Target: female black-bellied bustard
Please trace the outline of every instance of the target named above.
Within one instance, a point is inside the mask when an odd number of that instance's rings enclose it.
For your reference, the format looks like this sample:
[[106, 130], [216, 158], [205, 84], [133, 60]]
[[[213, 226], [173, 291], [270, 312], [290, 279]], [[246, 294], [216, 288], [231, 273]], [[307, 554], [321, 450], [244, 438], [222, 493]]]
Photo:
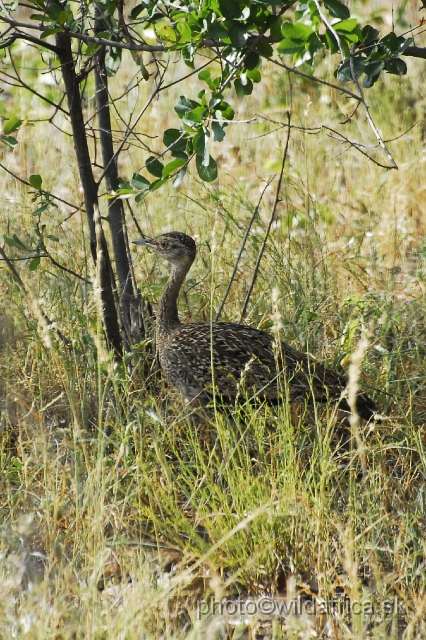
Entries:
[[[183, 394], [186, 400], [207, 404], [214, 390], [225, 401], [234, 401], [244, 392], [241, 398], [255, 396], [273, 403], [277, 402], [285, 387], [291, 401], [302, 402], [308, 397], [314, 398], [316, 402], [339, 401], [339, 408], [344, 411], [350, 411], [347, 401], [341, 395], [347, 384], [345, 377], [322, 365], [306, 354], [298, 351], [284, 342], [274, 343], [274, 338], [266, 332], [243, 325], [218, 322], [202, 322], [182, 324], [179, 319], [177, 303], [179, 292], [196, 255], [196, 245], [192, 238], [180, 232], [169, 232], [154, 238], [139, 239], [133, 242], [152, 248], [159, 256], [172, 264], [171, 274], [160, 299], [156, 317], [156, 341], [159, 360], [166, 379]], [[356, 400], [356, 411], [361, 418], [368, 420], [375, 416], [376, 405], [366, 394], [358, 393]]]

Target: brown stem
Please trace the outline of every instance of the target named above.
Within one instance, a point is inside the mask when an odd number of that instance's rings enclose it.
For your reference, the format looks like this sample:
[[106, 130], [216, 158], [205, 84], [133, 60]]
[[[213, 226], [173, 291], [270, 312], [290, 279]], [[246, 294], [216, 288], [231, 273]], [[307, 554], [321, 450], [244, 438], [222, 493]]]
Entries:
[[241, 323], [245, 316], [250, 298], [256, 281], [260, 265], [272, 225], [275, 219], [275, 216], [278, 203], [280, 200], [280, 192], [286, 160], [287, 158], [291, 127], [290, 126], [290, 122], [291, 118], [289, 110], [287, 113], [288, 124], [287, 137], [284, 151], [280, 173], [278, 181], [274, 203], [269, 222], [261, 248], [259, 252], [250, 286], [245, 299], [241, 313], [240, 322]]
[[118, 320], [117, 311], [114, 303], [112, 269], [107, 245], [103, 231], [100, 239], [101, 257], [97, 255], [95, 222], [94, 221], [94, 211], [98, 204], [97, 186], [93, 175], [85, 128], [78, 81], [76, 75], [76, 69], [71, 47], [71, 41], [67, 33], [58, 33], [55, 37], [67, 98], [73, 135], [73, 139], [79, 173], [84, 195], [85, 206], [90, 236], [90, 248], [95, 264], [101, 264], [100, 273], [100, 282], [103, 310], [103, 315], [106, 337], [109, 345], [120, 358], [122, 354], [122, 342]]

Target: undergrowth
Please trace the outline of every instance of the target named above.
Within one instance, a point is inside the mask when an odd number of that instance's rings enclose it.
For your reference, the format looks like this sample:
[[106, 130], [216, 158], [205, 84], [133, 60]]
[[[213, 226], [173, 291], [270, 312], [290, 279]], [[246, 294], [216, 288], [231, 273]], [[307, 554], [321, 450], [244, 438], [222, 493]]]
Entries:
[[[244, 321], [268, 331], [279, 329], [282, 339], [340, 370], [346, 370], [362, 335], [369, 337], [359, 384], [375, 399], [384, 418], [380, 424], [348, 426], [339, 422], [333, 405], [289, 406], [285, 399], [277, 411], [259, 404], [223, 408], [219, 402], [204, 413], [194, 412], [163, 382], [153, 355], [152, 335], [118, 366], [106, 352], [92, 289], [93, 274], [82, 215], [55, 208], [43, 214], [55, 259], [81, 276], [60, 270], [45, 257], [37, 271], [17, 261], [28, 295], [23, 294], [5, 269], [1, 281], [0, 407], [0, 636], [54, 639], [239, 637], [249, 626], [256, 635], [260, 619], [204, 614], [199, 603], [267, 595], [278, 599], [302, 596], [305, 602], [347, 601], [360, 607], [325, 615], [277, 617], [267, 632], [277, 637], [313, 637], [313, 632], [337, 638], [419, 638], [425, 635], [425, 386], [425, 228], [423, 127], [413, 126], [424, 109], [420, 74], [413, 65], [408, 78], [386, 78], [386, 89], [371, 89], [369, 105], [401, 168], [390, 174], [342, 147], [328, 134], [292, 131], [280, 202]], [[293, 86], [272, 71], [251, 104], [234, 101], [241, 121], [259, 113], [256, 123], [231, 127], [220, 149], [220, 181], [207, 187], [193, 176], [179, 191], [157, 191], [134, 211], [147, 236], [171, 230], [185, 231], [197, 239], [198, 255], [181, 295], [181, 316], [184, 321], [210, 320], [220, 307], [246, 229], [255, 207], [260, 206], [220, 320], [238, 322], [271, 211], [275, 181], [258, 202], [266, 182], [279, 169], [285, 132], [275, 127], [292, 101], [292, 123], [307, 126], [336, 121], [336, 114], [347, 116], [353, 107], [327, 89], [293, 79]], [[7, 159], [24, 178], [35, 172], [66, 198], [79, 200], [71, 147], [46, 149], [46, 128], [43, 123], [23, 132], [18, 146]], [[16, 233], [29, 244], [36, 242], [30, 195], [22, 185], [3, 174], [2, 202], [6, 215], [2, 233]], [[146, 251], [134, 252], [136, 275], [143, 295], [155, 306], [169, 269]], [[167, 100], [153, 111], [151, 126], [175, 126], [172, 113], [175, 88]], [[128, 176], [144, 163], [140, 149], [121, 157], [121, 175]], [[348, 136], [364, 126], [361, 116], [355, 115]], [[42, 323], [40, 308], [55, 323], [49, 328]], [[23, 94], [8, 96], [25, 109]], [[68, 347], [56, 336], [56, 328], [68, 339]], [[137, 236], [129, 216], [129, 235]]]

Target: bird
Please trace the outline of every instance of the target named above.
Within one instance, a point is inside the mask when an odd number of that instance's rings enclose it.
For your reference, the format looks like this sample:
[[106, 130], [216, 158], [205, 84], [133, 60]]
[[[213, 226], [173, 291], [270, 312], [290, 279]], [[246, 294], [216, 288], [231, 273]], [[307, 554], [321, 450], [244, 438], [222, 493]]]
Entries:
[[[150, 248], [159, 256], [171, 264], [171, 271], [159, 301], [156, 317], [156, 348], [163, 375], [170, 384], [181, 392], [186, 401], [201, 406], [207, 405], [215, 394], [219, 395], [224, 403], [234, 403], [249, 398], [266, 401], [271, 405], [277, 404], [287, 395], [291, 402], [302, 403], [309, 399], [319, 403], [337, 401], [339, 410], [349, 414], [351, 410], [346, 398], [342, 396], [348, 382], [345, 376], [323, 365], [311, 356], [296, 349], [266, 332], [246, 325], [226, 322], [199, 322], [181, 323], [178, 312], [178, 295], [196, 256], [196, 244], [193, 238], [181, 232], [172, 231], [153, 238], [147, 237], [134, 240], [135, 244]], [[376, 403], [364, 392], [358, 392], [355, 402], [355, 410], [359, 417], [367, 421], [375, 418], [377, 411]]]

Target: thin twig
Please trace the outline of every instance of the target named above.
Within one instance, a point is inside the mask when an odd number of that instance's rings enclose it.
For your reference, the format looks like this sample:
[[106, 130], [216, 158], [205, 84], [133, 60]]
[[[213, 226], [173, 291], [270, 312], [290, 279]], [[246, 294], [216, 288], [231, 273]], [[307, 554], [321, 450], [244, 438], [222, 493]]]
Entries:
[[52, 256], [47, 249], [44, 244], [42, 246], [44, 253], [40, 253], [30, 256], [16, 258], [4, 257], [0, 258], [0, 261], [5, 261], [10, 268], [9, 263], [26, 261], [30, 259], [39, 258], [47, 258], [51, 261], [54, 266], [63, 271], [68, 273], [78, 279], [79, 279], [87, 284], [91, 284], [91, 282], [79, 274], [72, 270], [57, 262]]
[[[29, 34], [18, 30], [17, 32], [10, 37], [7, 41], [0, 43], [0, 49], [3, 49], [9, 47], [18, 39], [27, 41], [38, 46], [40, 46], [48, 50], [57, 55], [58, 51], [56, 47], [50, 44], [44, 40], [34, 37]], [[0, 21], [5, 19], [0, 15]], [[13, 26], [17, 26], [12, 23], [10, 23]]]
[[134, 223], [139, 234], [141, 238], [145, 237], [145, 235], [142, 230], [138, 222], [131, 206], [128, 199], [125, 200], [125, 201], [130, 212], [132, 220]]
[[287, 113], [288, 122], [287, 137], [277, 186], [275, 198], [269, 222], [262, 245], [260, 249], [254, 270], [253, 277], [244, 302], [240, 318], [240, 323], [242, 322], [245, 316], [248, 304], [256, 281], [260, 265], [260, 263], [264, 253], [269, 235], [275, 216], [277, 207], [280, 200], [280, 192], [283, 178], [284, 170], [288, 152], [289, 142], [291, 129], [290, 125], [291, 119], [291, 115], [289, 111]]
[[[9, 258], [2, 247], [0, 245], [0, 254], [2, 257], [2, 259], [6, 264], [14, 279], [17, 283], [20, 288], [22, 289], [26, 296], [33, 299], [34, 297], [32, 293], [28, 291], [22, 279]], [[69, 348], [71, 347], [71, 343], [58, 328], [55, 327], [54, 330], [57, 336], [63, 344]], [[40, 312], [44, 321], [50, 326], [53, 325], [52, 321], [48, 318], [44, 311], [40, 309]]]
[[[17, 81], [18, 81], [20, 86], [24, 88], [31, 93], [37, 96], [37, 97], [51, 106], [55, 107], [56, 111], [60, 111], [67, 115], [69, 114], [64, 108], [50, 100], [46, 97], [39, 93], [34, 89], [30, 86], [26, 84], [24, 80], [20, 76], [16, 67], [13, 57], [10, 57], [10, 62], [15, 72]], [[8, 75], [7, 73], [3, 75]]]
[[[384, 164], [378, 161], [367, 153], [362, 147], [373, 149], [377, 148], [380, 145], [371, 146], [367, 147], [360, 143], [352, 141], [341, 133], [327, 126], [323, 125], [316, 127], [309, 128], [292, 125], [289, 126], [287, 123], [281, 123], [265, 116], [257, 115], [257, 117], [277, 125], [277, 129], [274, 130], [249, 139], [256, 139], [270, 135], [282, 128], [288, 128], [306, 133], [310, 135], [317, 135], [323, 131], [330, 131], [329, 137], [340, 142], [346, 142], [349, 146], [354, 148], [376, 165], [385, 169], [390, 169], [395, 167]], [[398, 137], [402, 137], [406, 132]]]
[[[133, 51], [149, 52], [153, 53], [160, 52], [167, 52], [167, 47], [163, 45], [152, 45], [131, 43], [90, 36], [64, 28], [64, 32], [71, 38], [75, 38], [85, 43], [93, 43], [101, 46], [105, 46]], [[41, 32], [47, 30], [45, 25], [39, 25], [17, 21], [11, 17], [4, 16], [0, 16], [0, 20], [18, 29], [28, 29]], [[10, 37], [16, 39], [15, 37], [29, 41], [40, 46], [42, 46], [56, 53], [59, 52], [55, 46], [48, 43], [25, 32], [20, 31]], [[227, 47], [227, 43], [212, 39], [208, 38], [199, 44], [199, 48], [206, 48]], [[290, 2], [282, 11], [283, 14], [294, 2]]]
[[62, 271], [67, 273], [89, 285], [92, 283], [87, 279], [73, 270], [61, 264], [55, 260], [46, 247], [43, 241], [42, 246], [45, 254], [38, 257], [48, 257], [52, 264]]
[[255, 208], [249, 223], [236, 260], [232, 274], [222, 301], [220, 306], [217, 312], [215, 317], [215, 321], [217, 322], [223, 310], [224, 306], [237, 272], [239, 263], [245, 248], [246, 243], [252, 227], [258, 213], [260, 205], [267, 187], [268, 188], [275, 176], [274, 176], [267, 181], [267, 182], [261, 193], [259, 200]]
[[355, 70], [354, 59], [356, 48], [356, 44], [352, 44], [350, 51], [350, 67], [352, 79], [357, 89], [358, 94], [359, 98], [363, 105], [365, 110], [366, 116], [371, 128], [377, 139], [379, 144], [382, 148], [392, 166], [385, 168], [390, 168], [399, 169], [396, 163], [384, 142], [370, 114], [368, 106], [364, 98], [362, 90], [358, 81], [357, 75]]
[[[80, 210], [84, 212], [84, 208], [68, 202], [57, 196], [49, 192], [42, 191], [47, 194], [51, 197], [59, 202], [68, 206], [75, 209], [74, 213]], [[16, 180], [32, 189], [32, 185], [26, 180], [21, 178], [6, 167], [0, 162], [0, 168], [10, 175]]]
[[[312, 82], [316, 82], [323, 85], [327, 86], [347, 95], [359, 101], [362, 99], [357, 95], [351, 91], [340, 86], [331, 83], [316, 77], [317, 76], [311, 76], [302, 72], [295, 68], [293, 68], [272, 58], [268, 58], [268, 56], [263, 56], [263, 57], [267, 58], [270, 62], [284, 69], [290, 73], [301, 76], [308, 80]], [[259, 52], [261, 56], [263, 55]]]
[[100, 185], [112, 162], [115, 162], [122, 150], [128, 139], [137, 125], [139, 121], [160, 90], [162, 81], [165, 73], [165, 70], [162, 77], [161, 77], [159, 85], [157, 85], [148, 100], [139, 113], [134, 122], [132, 126], [126, 132], [122, 141], [117, 148], [114, 154], [108, 163], [105, 167], [101, 175], [97, 181], [97, 185]]
[[340, 40], [338, 33], [335, 30], [322, 11], [319, 3], [318, 0], [314, 0], [314, 2], [317, 8], [319, 14], [323, 22], [332, 34], [336, 40], [339, 48], [342, 60], [343, 62], [345, 58]]
[[[330, 138], [337, 140], [340, 142], [344, 141], [351, 147], [355, 148], [358, 151], [372, 162], [378, 166], [385, 169], [389, 169], [396, 168], [392, 165], [387, 165], [382, 163], [378, 161], [362, 149], [363, 145], [352, 141], [339, 132], [337, 132], [329, 127], [324, 126], [323, 129], [333, 133], [328, 134]], [[377, 144], [373, 149], [378, 147]]]

